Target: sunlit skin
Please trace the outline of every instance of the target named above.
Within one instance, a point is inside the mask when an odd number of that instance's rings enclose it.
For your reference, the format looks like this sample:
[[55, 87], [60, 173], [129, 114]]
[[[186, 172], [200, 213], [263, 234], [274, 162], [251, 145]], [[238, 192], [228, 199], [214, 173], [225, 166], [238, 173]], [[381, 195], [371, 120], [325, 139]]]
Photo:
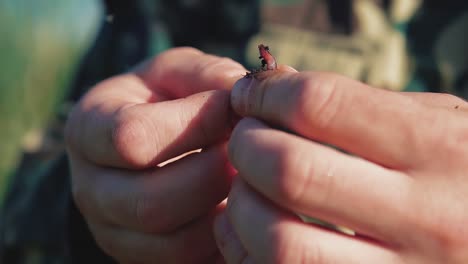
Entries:
[[[176, 48], [162, 53], [134, 70], [99, 83], [84, 96], [69, 116], [66, 132], [68, 155], [70, 161], [73, 197], [99, 247], [120, 263], [273, 263], [468, 263], [468, 173], [468, 104], [462, 99], [442, 94], [393, 92], [377, 89], [336, 74], [313, 72], [298, 72], [284, 65], [268, 71], [270, 57], [263, 58], [267, 66], [250, 78], [239, 78], [247, 70], [235, 61], [206, 54], [192, 48]], [[348, 236], [303, 223], [293, 211], [356, 230], [356, 236]], [[156, 165], [195, 149], [204, 149], [161, 167]], [[232, 122], [238, 116], [244, 117], [238, 122]], [[341, 153], [329, 145], [345, 150]], [[223, 201], [229, 195], [227, 205]]]
[[[240, 78], [231, 91], [231, 107], [241, 118], [231, 135], [228, 148], [229, 160], [238, 173], [227, 201], [227, 209], [215, 220], [215, 232], [218, 245], [227, 263], [455, 263], [468, 263], [468, 203], [468, 151], [466, 147], [468, 131], [468, 104], [462, 99], [445, 94], [394, 92], [374, 88], [346, 77], [331, 73], [283, 71], [282, 66], [277, 70], [265, 70], [251, 78]], [[341, 226], [349, 227], [357, 233], [353, 236], [345, 235], [303, 222], [295, 213], [313, 217]], [[341, 152], [330, 146], [335, 146], [346, 152]]]
[[[229, 104], [229, 90], [245, 70], [241, 65], [229, 59], [212, 56], [191, 48], [176, 48], [164, 52], [129, 72], [106, 80], [96, 85], [83, 97], [69, 117], [66, 130], [68, 152], [71, 165], [73, 196], [99, 247], [119, 263], [214, 263], [221, 257], [215, 243], [212, 230], [213, 216], [224, 207], [217, 205], [226, 198], [234, 174], [227, 160], [225, 145], [232, 128], [232, 116]], [[176, 160], [171, 159], [195, 149], [204, 149], [200, 152], [192, 153]], [[170, 159], [171, 163], [162, 167], [161, 163]]]

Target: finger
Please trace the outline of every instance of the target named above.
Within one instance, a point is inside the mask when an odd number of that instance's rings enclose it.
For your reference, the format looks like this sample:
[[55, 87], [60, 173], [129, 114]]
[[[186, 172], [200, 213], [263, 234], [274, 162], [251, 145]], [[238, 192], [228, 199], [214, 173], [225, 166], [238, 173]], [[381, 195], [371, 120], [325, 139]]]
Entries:
[[145, 84], [152, 89], [167, 95], [173, 98], [180, 98], [204, 91], [221, 89], [230, 90], [236, 80], [240, 78], [246, 71], [242, 65], [228, 58], [205, 54], [193, 48], [181, 47], [183, 48], [175, 48], [163, 53], [136, 71], [138, 75], [143, 79]]
[[303, 223], [298, 217], [275, 206], [257, 194], [240, 180], [235, 182], [228, 200], [227, 213], [232, 226], [249, 255], [258, 263], [399, 263], [398, 258], [391, 250], [375, 243], [321, 229], [317, 227]]
[[227, 137], [231, 129], [231, 112], [229, 104], [229, 91], [208, 91], [177, 100], [168, 101], [157, 103], [137, 104], [123, 108], [118, 105], [113, 106], [109, 109], [101, 108], [90, 109], [81, 114], [75, 115], [73, 123], [83, 125], [76, 128], [69, 124], [67, 130], [73, 150], [97, 164], [101, 165], [124, 168], [144, 168], [154, 166], [166, 160], [192, 150], [202, 148], [218, 143]]
[[[421, 129], [445, 129], [447, 125], [447, 118], [443, 115], [435, 113], [425, 105], [399, 93], [391, 92], [373, 88], [353, 80], [335, 74], [307, 72], [297, 74], [283, 72], [261, 81], [250, 79], [242, 79], [235, 85], [231, 94], [231, 102], [234, 109], [239, 115], [256, 117], [276, 124], [309, 138], [331, 144], [375, 162], [394, 168], [406, 168], [425, 160], [425, 155], [414, 155], [414, 153], [425, 153], [429, 151], [426, 142], [437, 138], [421, 138]], [[439, 132], [431, 135], [441, 135], [443, 131]]]
[[98, 244], [106, 253], [115, 258], [120, 262], [129, 263], [213, 263], [213, 261], [207, 262], [218, 258], [218, 251], [214, 239], [212, 229], [213, 215], [209, 215], [182, 228], [172, 233], [158, 234], [140, 233], [133, 230], [123, 229], [97, 222], [91, 222], [90, 228], [95, 237]]
[[277, 130], [270, 129], [255, 119], [247, 118], [240, 121], [233, 133], [229, 145], [229, 157], [232, 164], [238, 171], [242, 178], [258, 191], [276, 203], [292, 211], [324, 220], [331, 223], [350, 228], [360, 233], [382, 241], [400, 242], [402, 238], [395, 235], [404, 232], [408, 213], [406, 209], [412, 196], [411, 179], [400, 173], [379, 166], [362, 159], [339, 152], [329, 147]]
[[[226, 135], [226, 131], [230, 130], [231, 115], [227, 90], [231, 88], [233, 84], [245, 71], [239, 64], [227, 59], [204, 54], [193, 49], [181, 48], [163, 53], [154, 60], [138, 68], [135, 72], [116, 77], [100, 83], [83, 98], [70, 116], [66, 131], [68, 145], [86, 158], [102, 165], [130, 168], [138, 168], [151, 166], [153, 162], [162, 161], [171, 157], [173, 153], [180, 154], [194, 147], [210, 145]], [[220, 89], [227, 91], [209, 92], [188, 97], [196, 93]], [[175, 137], [181, 142], [189, 141], [181, 146], [172, 141]], [[172, 102], [162, 102], [170, 99], [180, 99]], [[164, 150], [164, 155], [158, 155], [160, 150]], [[167, 146], [176, 146], [176, 150]], [[169, 133], [173, 137], [166, 138]]]
[[404, 92], [403, 95], [410, 97], [415, 100], [424, 104], [435, 107], [440, 107], [450, 109], [464, 109], [468, 108], [467, 102], [461, 98], [455, 96], [450, 94], [439, 93], [417, 92]]
[[153, 59], [146, 61], [139, 65], [131, 72], [108, 79], [96, 85], [84, 98], [82, 105], [89, 108], [98, 106], [115, 108], [123, 105], [152, 102], [157, 102], [172, 99], [182, 98], [197, 93], [206, 91], [219, 89], [230, 90], [235, 81], [245, 74], [245, 69], [239, 63], [227, 58], [223, 58], [207, 54], [195, 49], [185, 47], [183, 48], [174, 48], [162, 53]]
[[84, 164], [72, 164], [72, 170], [79, 166], [83, 169], [73, 174], [73, 191], [74, 197], [80, 209], [85, 215], [120, 226], [144, 232], [168, 232], [190, 222], [211, 210], [226, 197], [230, 187], [231, 179], [234, 173], [227, 161], [225, 151], [222, 146], [208, 149], [199, 153], [192, 154], [185, 158], [156, 169], [136, 172], [110, 169], [105, 169]]

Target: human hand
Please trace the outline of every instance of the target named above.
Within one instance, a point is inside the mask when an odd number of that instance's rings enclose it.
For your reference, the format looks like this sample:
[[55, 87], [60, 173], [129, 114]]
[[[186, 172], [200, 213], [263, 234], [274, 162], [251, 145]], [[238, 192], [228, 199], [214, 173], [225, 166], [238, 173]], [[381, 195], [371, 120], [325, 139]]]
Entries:
[[[84, 96], [72, 113], [68, 121], [66, 131], [69, 157], [71, 162], [73, 197], [99, 246], [108, 254], [122, 263], [203, 263], [219, 257], [212, 231], [212, 222], [218, 205], [227, 195], [232, 181], [233, 171], [228, 162], [225, 147], [232, 125], [228, 90], [245, 70], [241, 65], [230, 60], [204, 54], [197, 50], [188, 48], [176, 48], [164, 53], [130, 73], [124, 74], [99, 83]], [[202, 148], [201, 153], [195, 153], [161, 167], [156, 167], [160, 163], [187, 152]]]
[[[215, 236], [222, 254], [229, 263], [468, 263], [468, 118], [468, 103], [458, 98], [445, 94], [403, 93], [375, 89], [361, 83], [333, 74], [305, 72], [280, 72], [263, 79], [243, 79], [235, 84], [231, 97], [233, 109], [239, 114], [248, 117], [241, 120], [234, 130], [229, 143], [229, 157], [238, 174], [228, 198], [227, 209], [215, 220]], [[349, 227], [357, 233], [354, 237], [302, 222], [295, 213], [311, 216], [341, 226]], [[347, 153], [335, 150], [330, 145], [344, 149]], [[272, 128], [291, 130], [294, 134]]]

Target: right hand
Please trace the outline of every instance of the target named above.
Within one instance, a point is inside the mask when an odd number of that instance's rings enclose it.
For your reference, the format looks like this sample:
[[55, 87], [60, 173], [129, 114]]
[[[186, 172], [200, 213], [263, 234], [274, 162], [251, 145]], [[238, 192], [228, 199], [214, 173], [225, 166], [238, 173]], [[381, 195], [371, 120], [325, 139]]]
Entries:
[[[99, 246], [108, 254], [120, 262], [129, 263], [203, 263], [220, 258], [212, 232], [213, 216], [221, 209], [220, 203], [228, 194], [234, 172], [228, 163], [225, 151], [225, 143], [232, 127], [232, 116], [229, 104], [229, 89], [245, 70], [241, 65], [231, 60], [204, 54], [197, 50], [189, 48], [177, 48], [165, 52], [131, 72], [99, 83], [86, 94], [72, 112], [66, 126], [67, 148], [71, 165], [73, 197]], [[156, 165], [187, 152], [202, 148], [201, 153], [194, 153], [161, 167]]]

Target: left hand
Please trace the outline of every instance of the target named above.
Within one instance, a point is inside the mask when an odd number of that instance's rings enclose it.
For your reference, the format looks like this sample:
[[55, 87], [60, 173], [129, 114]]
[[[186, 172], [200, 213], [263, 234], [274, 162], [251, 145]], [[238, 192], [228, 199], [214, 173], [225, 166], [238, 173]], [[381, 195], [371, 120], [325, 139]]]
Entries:
[[[234, 173], [228, 163], [225, 144], [232, 129], [232, 114], [229, 104], [229, 88], [246, 71], [241, 65], [229, 59], [206, 54], [193, 48], [181, 47], [167, 50], [137, 67], [132, 71], [101, 82], [91, 89], [80, 101], [71, 113], [67, 123], [66, 133], [68, 156], [70, 162], [73, 198], [93, 237], [101, 249], [119, 263], [206, 263], [220, 257], [212, 232], [213, 218], [222, 205], [218, 205], [228, 194]], [[201, 148], [202, 152], [196, 153], [192, 151]]]
[[[216, 219], [215, 230], [218, 246], [228, 263], [468, 263], [468, 110], [468, 104], [460, 98], [442, 94], [393, 92], [377, 89], [338, 75], [321, 73], [272, 72], [270, 77], [261, 79], [245, 78], [237, 82], [231, 94], [232, 106], [237, 113], [244, 117], [235, 128], [229, 144], [230, 161], [238, 171], [238, 177], [229, 196], [227, 210]], [[356, 236], [346, 235], [302, 222], [296, 212], [355, 230]], [[335, 150], [330, 145], [343, 149], [346, 153]], [[274, 129], [279, 127], [295, 134]]]

